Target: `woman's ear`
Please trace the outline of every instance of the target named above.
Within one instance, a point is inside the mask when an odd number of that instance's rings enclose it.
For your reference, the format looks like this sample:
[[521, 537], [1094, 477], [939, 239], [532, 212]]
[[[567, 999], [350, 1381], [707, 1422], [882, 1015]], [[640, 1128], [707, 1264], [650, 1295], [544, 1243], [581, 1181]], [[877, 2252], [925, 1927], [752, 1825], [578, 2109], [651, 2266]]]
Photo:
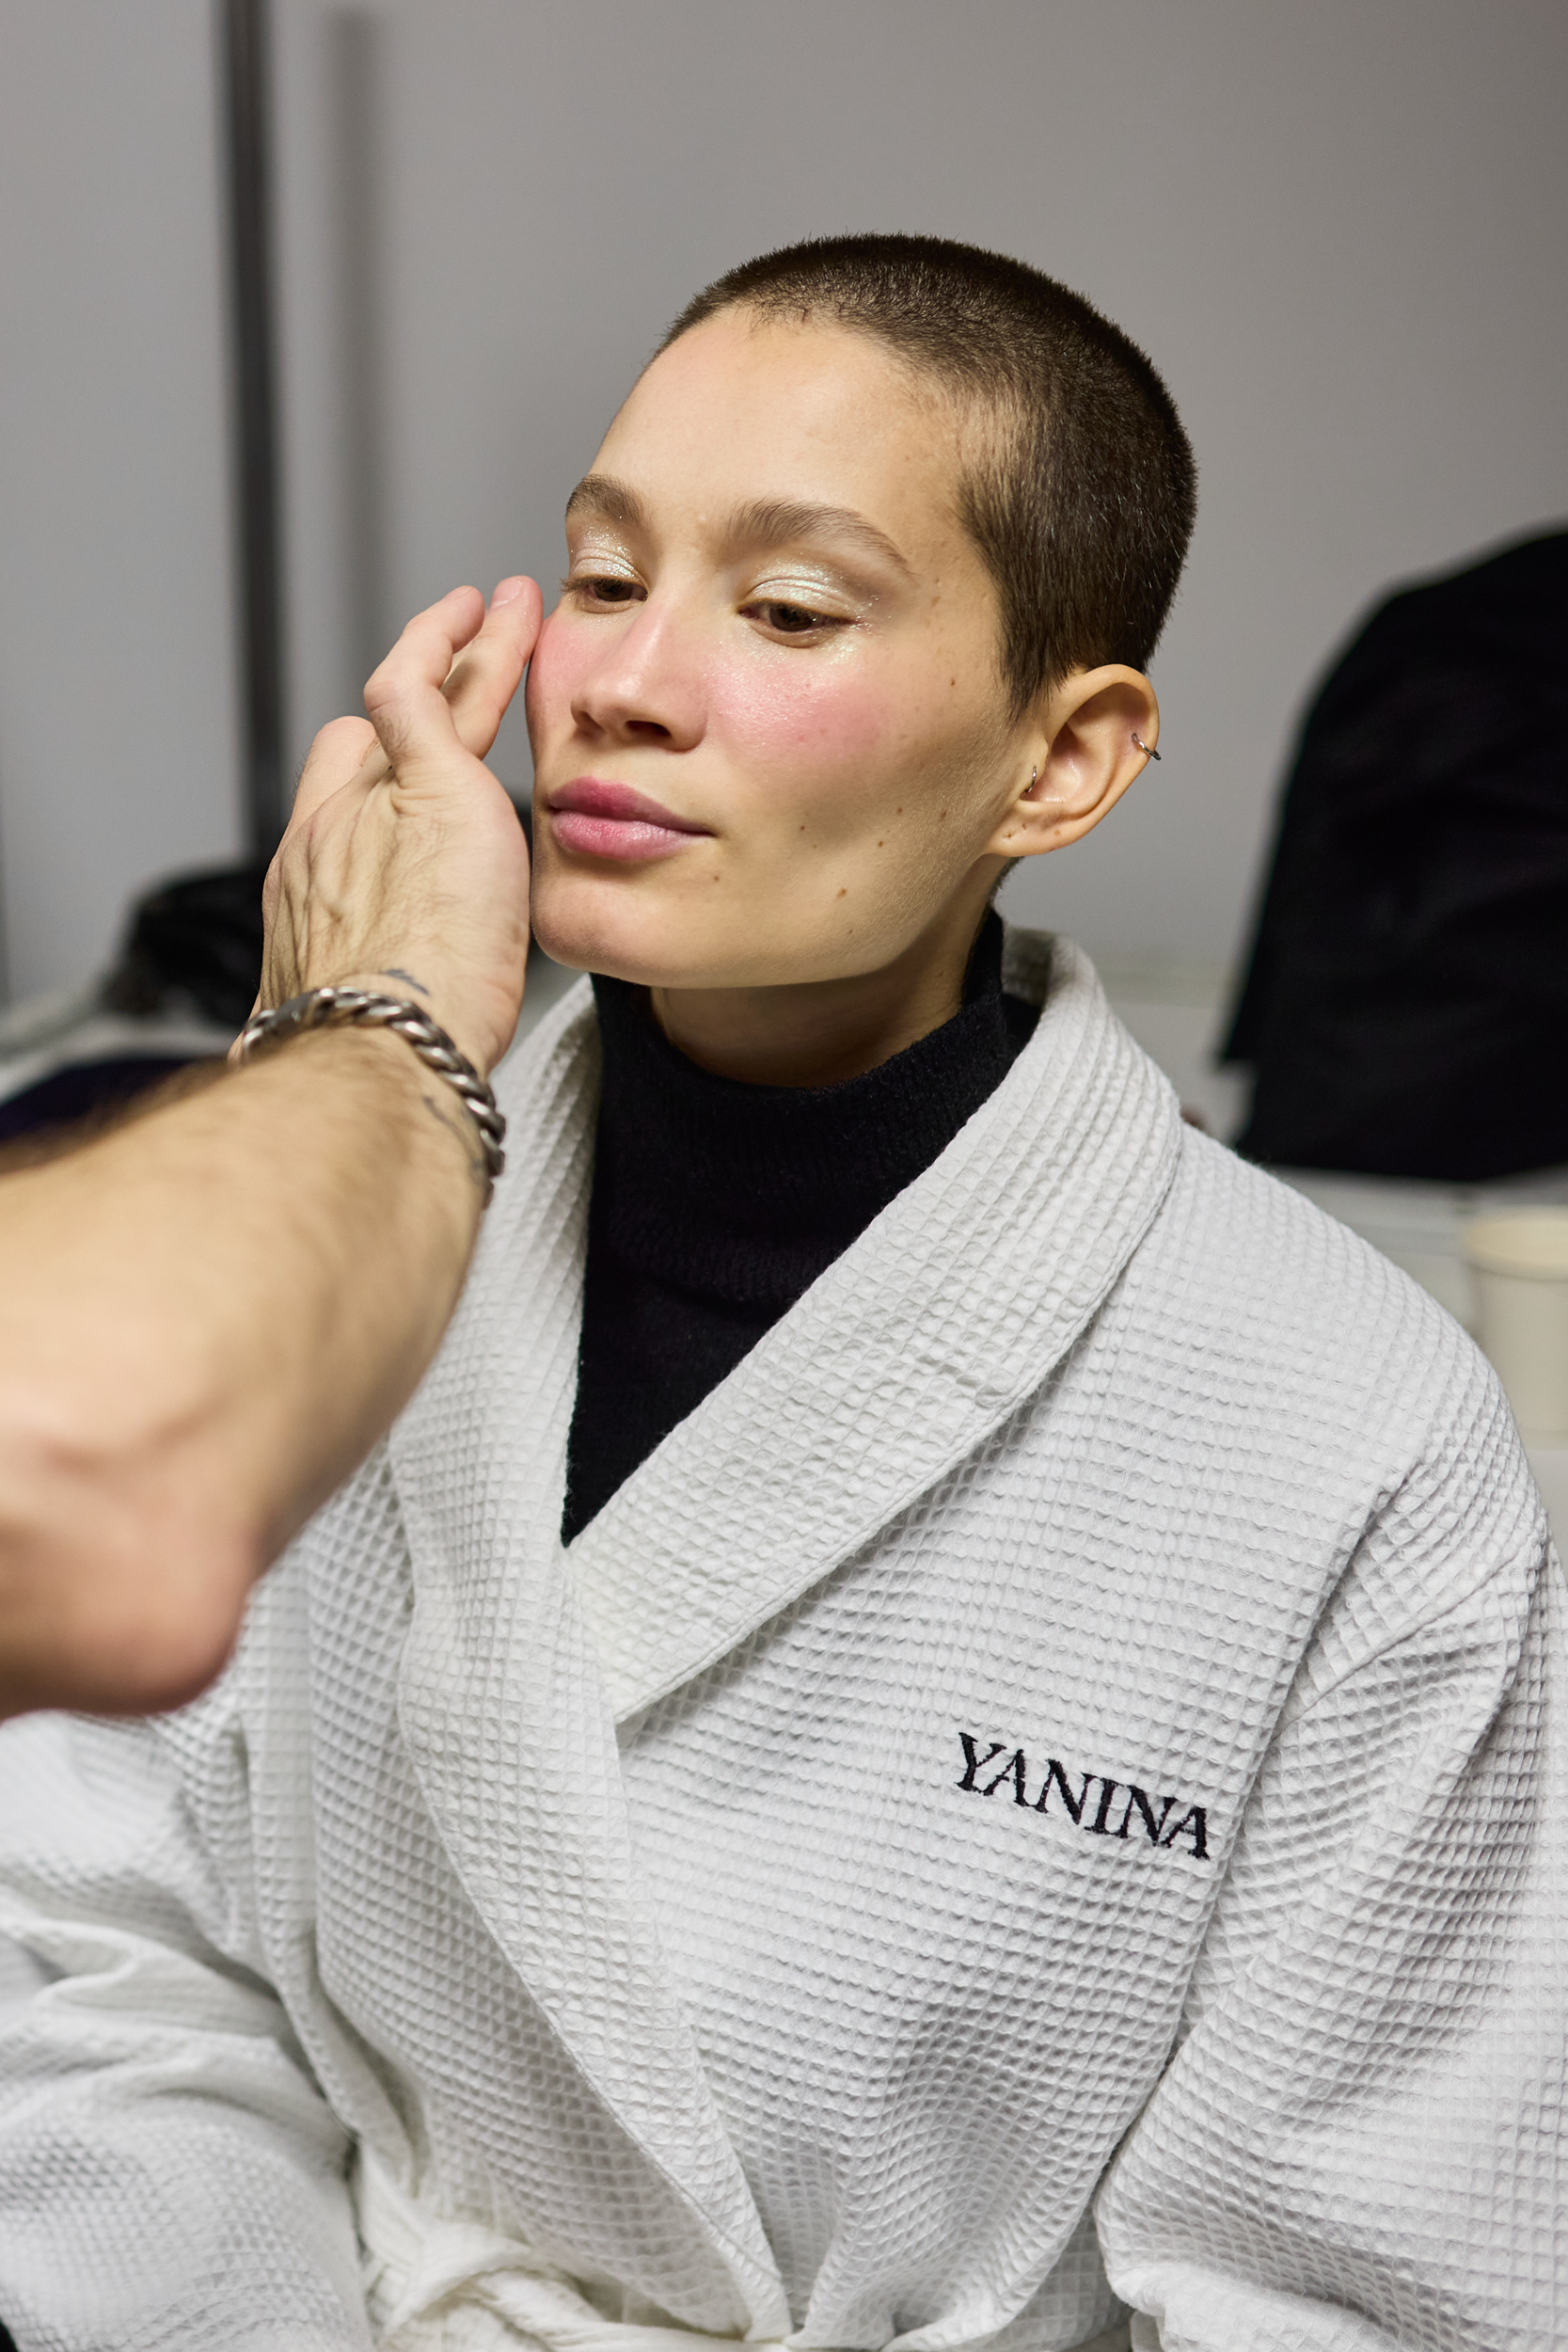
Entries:
[[1159, 710], [1153, 689], [1145, 675], [1122, 665], [1107, 665], [1069, 676], [1045, 697], [1035, 725], [1022, 733], [1032, 772], [1025, 771], [987, 850], [991, 854], [1013, 859], [1049, 852], [1076, 841], [1101, 821], [1148, 763], [1158, 740]]

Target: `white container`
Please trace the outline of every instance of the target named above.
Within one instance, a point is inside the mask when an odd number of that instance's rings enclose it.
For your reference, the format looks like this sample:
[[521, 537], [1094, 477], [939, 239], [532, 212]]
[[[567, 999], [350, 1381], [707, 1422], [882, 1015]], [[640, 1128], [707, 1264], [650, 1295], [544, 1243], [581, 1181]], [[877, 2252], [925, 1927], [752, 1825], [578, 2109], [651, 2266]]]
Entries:
[[1537, 1206], [1497, 1212], [1475, 1218], [1464, 1231], [1464, 1248], [1474, 1280], [1477, 1337], [1499, 1375], [1523, 1435], [1529, 1443], [1552, 1445], [1568, 1442], [1568, 1206]]

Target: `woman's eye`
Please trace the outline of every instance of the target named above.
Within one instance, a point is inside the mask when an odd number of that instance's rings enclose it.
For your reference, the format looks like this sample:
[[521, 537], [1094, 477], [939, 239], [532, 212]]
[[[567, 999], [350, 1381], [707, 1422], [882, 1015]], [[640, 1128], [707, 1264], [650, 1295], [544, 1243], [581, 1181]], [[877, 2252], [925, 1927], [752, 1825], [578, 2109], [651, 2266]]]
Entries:
[[802, 606], [783, 599], [759, 599], [743, 609], [747, 617], [758, 617], [778, 633], [784, 635], [800, 635], [844, 626], [839, 616], [816, 612]]
[[604, 607], [624, 606], [641, 597], [645, 592], [639, 581], [618, 575], [575, 575], [562, 583], [569, 592], [594, 606]]

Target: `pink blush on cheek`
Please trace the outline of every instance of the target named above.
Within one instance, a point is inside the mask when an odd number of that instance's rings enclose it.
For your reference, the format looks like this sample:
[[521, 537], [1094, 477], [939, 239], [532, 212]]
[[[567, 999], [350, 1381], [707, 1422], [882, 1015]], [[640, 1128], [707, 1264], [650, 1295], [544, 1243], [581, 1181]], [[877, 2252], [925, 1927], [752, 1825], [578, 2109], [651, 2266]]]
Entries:
[[728, 675], [711, 680], [709, 723], [737, 767], [769, 771], [781, 766], [807, 786], [814, 771], [825, 773], [848, 766], [864, 771], [885, 760], [897, 731], [892, 700], [884, 689], [860, 676], [825, 675], [820, 667], [809, 674], [802, 660], [799, 681], [780, 673]]
[[590, 666], [592, 657], [586, 630], [573, 628], [569, 618], [557, 612], [546, 616], [531, 660], [525, 691], [525, 708], [531, 739], [537, 753], [541, 731], [568, 712], [573, 698]]
[[[596, 713], [609, 723], [594, 755], [614, 762], [628, 747], [615, 720], [633, 714], [675, 730], [659, 750], [694, 755], [693, 787], [705, 815], [717, 815], [733, 789], [758, 813], [792, 803], [816, 838], [845, 840], [863, 824], [901, 761], [910, 728], [903, 698], [886, 676], [869, 677], [859, 661], [839, 663], [792, 654], [763, 660], [669, 638], [641, 678], [637, 663], [604, 694], [606, 663], [623, 632], [560, 608], [545, 619], [531, 664], [524, 703], [536, 763], [576, 759], [587, 750], [578, 738], [579, 718]], [[641, 769], [652, 743], [637, 743], [637, 781], [656, 791], [660, 787]]]

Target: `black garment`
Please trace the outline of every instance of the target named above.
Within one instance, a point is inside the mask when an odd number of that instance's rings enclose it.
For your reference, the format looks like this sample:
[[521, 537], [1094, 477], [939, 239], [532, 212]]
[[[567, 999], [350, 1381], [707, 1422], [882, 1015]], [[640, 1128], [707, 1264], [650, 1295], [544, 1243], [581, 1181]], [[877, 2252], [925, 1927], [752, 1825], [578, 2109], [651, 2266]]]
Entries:
[[1334, 667], [1307, 717], [1283, 805], [1272, 870], [1243, 994], [1224, 1058], [1256, 1066], [1255, 1107], [1238, 1149], [1267, 1163], [1405, 1177], [1480, 1182], [1568, 1160], [1568, 532], [1517, 545], [1483, 563], [1393, 596], [1375, 612]]
[[594, 980], [603, 1047], [603, 1080], [591, 1203], [583, 1320], [562, 1534], [570, 1542], [646, 1457], [888, 1204], [935, 1160], [1006, 1074], [1034, 1029], [1037, 1009], [1002, 993], [1002, 923], [989, 914], [976, 942], [958, 1015], [871, 1073], [829, 1088], [752, 1086], [705, 1073], [664, 1039], [641, 988], [597, 977]]
[[0, 1100], [0, 1145], [26, 1136], [53, 1136], [53, 1131], [95, 1120], [105, 1125], [130, 1103], [191, 1064], [194, 1057], [187, 1054], [129, 1055], [61, 1065], [21, 1090]]
[[264, 859], [173, 877], [155, 886], [135, 903], [118, 962], [104, 983], [103, 1001], [108, 1009], [145, 1015], [176, 1005], [191, 1004], [212, 1023], [239, 1028], [247, 1018], [261, 983], [263, 947], [262, 888], [267, 863]]

